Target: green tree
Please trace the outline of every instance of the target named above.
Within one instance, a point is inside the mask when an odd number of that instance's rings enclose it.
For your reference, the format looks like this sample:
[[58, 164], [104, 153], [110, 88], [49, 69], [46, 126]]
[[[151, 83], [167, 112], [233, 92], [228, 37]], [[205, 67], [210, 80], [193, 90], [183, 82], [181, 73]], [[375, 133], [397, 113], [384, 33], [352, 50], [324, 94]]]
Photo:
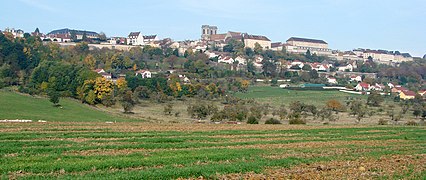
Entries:
[[86, 31], [84, 31], [82, 37], [82, 41], [86, 41], [85, 42], [88, 40], [87, 36]]
[[309, 71], [313, 70], [312, 69], [312, 67], [310, 65], [306, 64], [302, 67], [302, 70]]
[[378, 92], [374, 91], [372, 91], [369, 95], [367, 100], [367, 104], [369, 105], [378, 107], [384, 100], [384, 99]]
[[355, 100], [350, 103], [350, 114], [356, 116], [357, 122], [358, 124], [367, 114], [367, 110], [369, 110], [365, 106], [363, 102], [358, 100]]
[[254, 116], [250, 116], [247, 121], [247, 124], [259, 124], [259, 120]]
[[255, 54], [261, 54], [263, 52], [263, 48], [260, 44], [256, 42], [254, 45], [254, 50]]
[[48, 92], [49, 100], [49, 101], [53, 103], [55, 107], [56, 106], [57, 106], [59, 102], [59, 98], [60, 96], [59, 92], [58, 92], [55, 90], [51, 90]]
[[104, 32], [100, 32], [99, 35], [99, 40], [105, 42], [107, 39], [106, 34]]
[[87, 97], [86, 95], [84, 100], [86, 100], [84, 101], [91, 105], [94, 105], [96, 100], [96, 93], [92, 90], [91, 90], [87, 93]]
[[133, 98], [133, 94], [131, 90], [128, 90], [126, 91], [120, 95], [120, 102], [124, 110], [124, 113], [131, 113], [136, 103]]

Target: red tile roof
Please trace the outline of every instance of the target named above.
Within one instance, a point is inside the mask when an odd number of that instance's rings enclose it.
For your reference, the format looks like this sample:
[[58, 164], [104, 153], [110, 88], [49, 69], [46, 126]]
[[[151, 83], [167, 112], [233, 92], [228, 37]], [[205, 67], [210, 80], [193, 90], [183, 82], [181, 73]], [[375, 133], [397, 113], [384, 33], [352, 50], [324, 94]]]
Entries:
[[417, 94], [415, 92], [411, 91], [407, 90], [409, 91], [404, 91], [400, 93], [403, 93], [407, 96], [414, 96]]

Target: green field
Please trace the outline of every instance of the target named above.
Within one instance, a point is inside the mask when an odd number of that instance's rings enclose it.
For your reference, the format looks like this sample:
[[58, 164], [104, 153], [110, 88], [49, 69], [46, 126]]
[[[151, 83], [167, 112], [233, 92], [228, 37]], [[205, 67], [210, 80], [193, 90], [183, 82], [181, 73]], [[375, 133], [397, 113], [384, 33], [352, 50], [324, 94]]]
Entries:
[[236, 96], [240, 98], [247, 99], [254, 99], [259, 102], [265, 103], [269, 103], [272, 105], [279, 105], [283, 104], [288, 105], [292, 102], [297, 101], [303, 102], [308, 104], [312, 104], [318, 106], [324, 106], [327, 101], [331, 99], [335, 99], [340, 101], [343, 103], [346, 99], [348, 97], [362, 98], [366, 98], [366, 96], [349, 94], [337, 91], [324, 91], [302, 90], [290, 90], [277, 87], [265, 86], [251, 86], [248, 91], [249, 92], [243, 93], [237, 93]]
[[424, 127], [384, 127], [362, 126], [355, 127], [345, 126], [316, 126], [230, 125], [159, 125], [140, 123], [118, 123], [114, 124], [94, 123], [5, 123], [0, 126], [0, 171], [1, 179], [148, 179], [196, 178], [201, 177], [211, 179], [218, 178], [235, 179], [257, 177], [308, 179], [314, 177], [321, 179], [373, 179], [378, 178], [403, 179], [407, 178], [420, 179], [426, 178], [425, 168], [426, 154], [426, 132]]
[[21, 119], [37, 121], [39, 120], [52, 121], [84, 122], [126, 121], [129, 121], [130, 119], [100, 111], [95, 108], [81, 103], [75, 100], [64, 98], [60, 98], [60, 104], [62, 108], [58, 107], [54, 107], [48, 99], [39, 97], [33, 97], [28, 95], [24, 95], [6, 90], [0, 90], [0, 120], [5, 119]]

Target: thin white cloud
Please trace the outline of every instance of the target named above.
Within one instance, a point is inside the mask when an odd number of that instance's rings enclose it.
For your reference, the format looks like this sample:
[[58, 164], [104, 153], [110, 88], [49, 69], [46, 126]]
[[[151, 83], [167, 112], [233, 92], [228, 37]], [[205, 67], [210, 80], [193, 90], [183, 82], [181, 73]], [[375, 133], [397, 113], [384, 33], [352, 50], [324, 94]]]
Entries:
[[59, 12], [56, 8], [52, 7], [52, 6], [42, 2], [43, 1], [37, 0], [18, 0], [21, 2], [29, 6], [37, 8], [41, 10], [44, 10], [52, 13], [56, 13]]

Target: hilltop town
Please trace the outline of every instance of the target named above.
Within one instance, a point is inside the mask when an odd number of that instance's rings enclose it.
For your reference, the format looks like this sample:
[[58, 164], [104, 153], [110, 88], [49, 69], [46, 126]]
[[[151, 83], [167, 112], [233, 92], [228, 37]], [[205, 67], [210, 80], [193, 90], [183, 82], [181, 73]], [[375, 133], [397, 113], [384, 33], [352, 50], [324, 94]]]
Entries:
[[374, 179], [378, 178], [425, 179], [425, 167], [426, 73], [426, 57], [413, 57], [405, 52], [356, 48], [348, 51], [331, 50], [326, 40], [290, 36], [286, 42], [275, 42], [263, 35], [231, 31], [222, 34], [216, 26], [202, 25], [200, 39], [179, 41], [134, 31], [123, 37], [114, 37], [92, 31], [69, 29], [58, 29], [45, 34], [38, 29], [30, 33], [8, 28], [0, 32], [0, 128], [1, 177], [12, 179], [186, 179]]
[[[115, 88], [123, 86], [130, 89], [132, 93], [142, 93], [140, 87], [147, 88], [141, 98], [155, 99], [159, 102], [166, 102], [168, 97], [177, 98], [199, 96], [208, 99], [227, 97], [229, 93], [246, 92], [250, 85], [266, 84], [292, 90], [333, 90], [349, 94], [377, 94], [390, 97], [395, 100], [425, 99], [425, 82], [426, 70], [424, 59], [413, 57], [408, 53], [396, 51], [376, 50], [358, 48], [348, 51], [331, 50], [326, 40], [297, 37], [289, 37], [286, 42], [273, 42], [266, 36], [234, 31], [220, 32], [218, 26], [202, 25], [200, 39], [195, 40], [175, 41], [169, 38], [160, 39], [156, 34], [144, 34], [139, 31], [129, 32], [127, 37], [109, 37], [104, 33], [64, 28], [44, 33], [37, 28], [34, 32], [26, 33], [19, 29], [7, 28], [2, 31], [6, 42], [18, 44], [23, 50], [4, 48], [3, 56], [10, 62], [3, 65], [4, 74], [9, 74], [2, 78], [2, 86], [18, 85], [23, 93], [47, 93], [52, 80], [65, 83], [69, 80], [52, 74], [59, 73], [62, 69], [52, 69], [59, 72], [43, 72], [56, 66], [60, 66], [64, 63], [88, 70], [104, 79], [99, 82], [91, 76], [80, 77], [79, 84], [75, 84], [71, 90], [65, 84], [54, 88], [62, 96], [78, 97], [82, 102], [94, 105], [101, 104], [108, 106], [115, 104], [117, 93], [112, 93]], [[93, 87], [98, 83], [108, 84], [107, 92], [100, 92]], [[22, 53], [23, 58], [17, 65], [9, 56]], [[6, 73], [6, 69], [19, 69], [15, 72]], [[41, 72], [51, 74], [46, 77], [39, 77]], [[97, 93], [98, 97], [92, 97], [92, 91]], [[126, 112], [131, 110], [125, 108]]]

